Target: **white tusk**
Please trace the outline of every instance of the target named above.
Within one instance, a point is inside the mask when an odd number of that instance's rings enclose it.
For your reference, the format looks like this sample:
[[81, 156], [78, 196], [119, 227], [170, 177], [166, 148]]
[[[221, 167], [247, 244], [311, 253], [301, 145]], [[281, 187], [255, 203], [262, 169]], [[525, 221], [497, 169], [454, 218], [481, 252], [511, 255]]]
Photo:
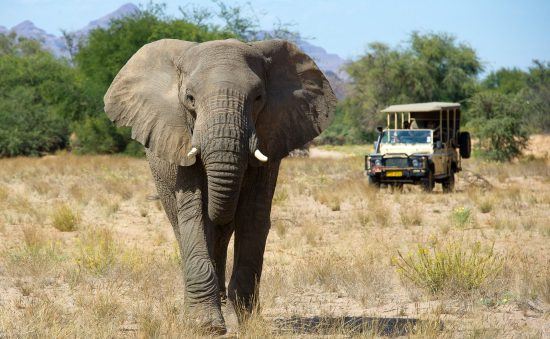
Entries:
[[193, 147], [189, 152], [187, 155], [189, 157], [194, 156], [198, 151], [199, 150], [195, 147]]
[[263, 154], [262, 154], [260, 150], [256, 150], [254, 153], [254, 155], [258, 160], [262, 162], [266, 162], [268, 161], [268, 157]]

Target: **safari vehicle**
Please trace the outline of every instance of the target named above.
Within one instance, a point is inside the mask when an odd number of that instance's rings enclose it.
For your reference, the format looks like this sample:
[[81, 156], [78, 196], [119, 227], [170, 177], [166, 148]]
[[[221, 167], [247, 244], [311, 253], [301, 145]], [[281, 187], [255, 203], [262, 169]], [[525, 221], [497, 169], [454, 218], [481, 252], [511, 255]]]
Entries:
[[444, 192], [450, 192], [454, 189], [455, 173], [461, 171], [461, 159], [470, 158], [471, 144], [469, 132], [460, 132], [460, 104], [456, 103], [436, 102], [388, 106], [382, 112], [387, 114], [387, 125], [385, 129], [377, 127], [379, 133], [374, 152], [365, 157], [365, 170], [370, 184], [380, 188], [382, 184], [397, 188], [402, 188], [404, 184], [410, 184], [421, 185], [425, 191], [432, 191], [436, 183], [441, 183]]

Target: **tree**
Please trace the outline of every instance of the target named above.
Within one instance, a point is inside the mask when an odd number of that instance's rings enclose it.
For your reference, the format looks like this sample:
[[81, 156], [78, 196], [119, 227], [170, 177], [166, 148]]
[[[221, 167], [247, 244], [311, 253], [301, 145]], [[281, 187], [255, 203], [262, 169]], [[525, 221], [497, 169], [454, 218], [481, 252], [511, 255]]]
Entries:
[[529, 73], [527, 79], [527, 87], [522, 94], [524, 101], [523, 100], [527, 113], [524, 117], [524, 120], [533, 132], [544, 133], [550, 132], [550, 62], [543, 62], [536, 60], [533, 61], [533, 66], [529, 68]]
[[80, 95], [81, 89], [77, 88], [77, 74], [65, 61], [56, 59], [49, 53], [43, 50], [37, 41], [22, 39], [18, 39], [13, 35], [0, 35], [0, 99], [0, 151], [0, 156], [35, 155], [53, 151], [66, 146], [68, 138], [70, 120], [77, 118], [85, 108], [86, 100]]
[[482, 70], [482, 66], [474, 50], [466, 44], [458, 43], [454, 37], [447, 34], [421, 34], [413, 32], [407, 45], [402, 48], [392, 48], [385, 44], [376, 42], [370, 44], [364, 56], [349, 64], [346, 69], [352, 80], [350, 95], [340, 105], [335, 123], [325, 133], [329, 135], [335, 135], [345, 130], [356, 131], [343, 137], [346, 142], [356, 142], [358, 138], [373, 139], [375, 127], [384, 124], [383, 116], [378, 113], [385, 106], [410, 102], [445, 101], [459, 102], [467, 104], [466, 99], [476, 92], [477, 76]]
[[112, 21], [107, 28], [99, 28], [91, 31], [87, 39], [80, 47], [74, 58], [77, 67], [83, 76], [82, 81], [87, 93], [94, 98], [95, 105], [95, 111], [89, 114], [74, 127], [78, 138], [74, 145], [78, 152], [87, 153], [112, 153], [124, 151], [134, 153], [139, 149], [131, 139], [128, 129], [117, 129], [107, 126], [108, 122], [103, 113], [103, 95], [118, 72], [136, 51], [147, 43], [161, 39], [169, 38], [200, 42], [233, 37], [229, 32], [219, 30], [213, 26], [195, 24], [182, 19], [169, 18], [164, 13], [164, 5], [149, 5], [149, 7], [130, 16]]
[[482, 155], [490, 159], [500, 161], [508, 161], [520, 155], [527, 145], [529, 137], [527, 129], [523, 121], [523, 116], [526, 111], [520, 96], [513, 96], [504, 94], [494, 91], [482, 91], [473, 96], [470, 102], [470, 108], [468, 112], [470, 119], [468, 124], [468, 128], [475, 132], [479, 139], [479, 148]]
[[514, 96], [523, 106], [524, 115], [522, 119], [526, 127], [533, 133], [545, 133], [550, 132], [550, 63], [534, 60], [532, 65], [527, 72], [514, 68], [511, 69], [503, 68], [489, 74], [481, 83], [482, 88], [500, 93], [505, 95]]
[[483, 88], [498, 91], [504, 94], [517, 94], [527, 86], [528, 73], [516, 68], [509, 69], [505, 68], [498, 69], [499, 70], [492, 72], [483, 80], [481, 84]]

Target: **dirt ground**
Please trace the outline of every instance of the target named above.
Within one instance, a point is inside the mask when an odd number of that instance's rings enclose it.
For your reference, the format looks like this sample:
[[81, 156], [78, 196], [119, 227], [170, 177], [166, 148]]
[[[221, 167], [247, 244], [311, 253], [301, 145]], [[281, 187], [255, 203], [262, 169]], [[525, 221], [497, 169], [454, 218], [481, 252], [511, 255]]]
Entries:
[[[550, 170], [547, 150], [550, 140], [547, 135], [534, 137], [529, 157], [509, 164], [491, 163], [476, 159], [465, 160], [455, 193], [443, 194], [439, 186], [433, 194], [422, 193], [418, 187], [405, 187], [403, 192], [384, 189], [378, 192], [368, 187], [363, 174], [363, 158], [337, 148], [312, 150], [312, 158], [290, 158], [283, 161], [273, 205], [272, 226], [267, 245], [260, 294], [262, 313], [238, 329], [229, 316], [230, 336], [258, 337], [287, 336], [372, 336], [393, 335], [455, 337], [550, 337]], [[145, 160], [115, 156], [77, 156], [62, 154], [40, 158], [0, 159], [0, 337], [186, 337], [202, 335], [182, 310], [183, 297], [179, 255], [172, 230], [155, 196], [155, 189]]]

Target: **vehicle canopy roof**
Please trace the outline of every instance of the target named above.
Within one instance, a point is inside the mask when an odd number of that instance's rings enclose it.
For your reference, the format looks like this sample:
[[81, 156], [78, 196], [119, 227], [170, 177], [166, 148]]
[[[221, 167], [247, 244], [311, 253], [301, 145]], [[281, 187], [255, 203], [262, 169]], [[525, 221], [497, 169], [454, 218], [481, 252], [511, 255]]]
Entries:
[[460, 103], [440, 102], [429, 102], [427, 103], [416, 103], [410, 104], [392, 105], [382, 110], [381, 112], [386, 113], [393, 113], [416, 112], [428, 112], [439, 111], [442, 109], [449, 109], [460, 108]]

